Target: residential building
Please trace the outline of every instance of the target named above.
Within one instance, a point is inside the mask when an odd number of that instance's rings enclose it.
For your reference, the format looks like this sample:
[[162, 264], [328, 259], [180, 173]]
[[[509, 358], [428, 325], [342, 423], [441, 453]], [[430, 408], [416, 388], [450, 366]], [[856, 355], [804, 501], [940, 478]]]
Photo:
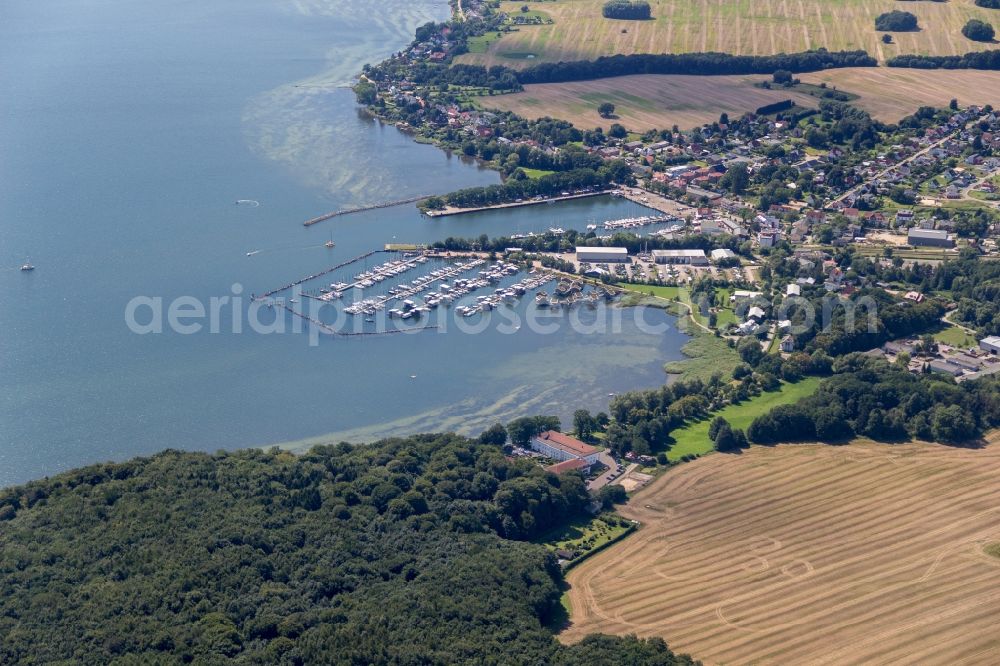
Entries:
[[786, 335], [781, 339], [780, 344], [780, 350], [785, 353], [789, 353], [794, 352], [795, 348], [795, 343], [794, 338], [790, 335]]
[[758, 233], [758, 242], [761, 248], [770, 248], [775, 246], [780, 239], [780, 231], [776, 230], [763, 230]]

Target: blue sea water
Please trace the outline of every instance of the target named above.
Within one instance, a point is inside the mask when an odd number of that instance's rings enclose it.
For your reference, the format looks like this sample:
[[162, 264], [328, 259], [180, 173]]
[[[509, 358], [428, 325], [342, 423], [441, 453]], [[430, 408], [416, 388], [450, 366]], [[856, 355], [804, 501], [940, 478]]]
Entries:
[[[426, 242], [454, 236], [537, 231], [553, 226], [582, 228], [586, 223], [636, 214], [634, 205], [619, 200], [601, 199], [433, 220], [423, 219], [412, 205], [363, 213], [304, 229], [301, 221], [341, 207], [498, 182], [497, 174], [423, 144], [364, 116], [346, 85], [364, 63], [378, 61], [407, 42], [415, 25], [448, 15], [444, 2], [231, 0], [136, 3], [123, 0], [7, 0], [0, 23], [0, 394], [0, 486], [16, 483], [87, 463], [145, 455], [168, 447], [209, 450], [296, 441], [356, 439], [442, 428], [470, 432], [522, 413], [571, 414], [576, 407], [605, 408], [609, 393], [662, 383], [662, 363], [678, 358], [686, 337], [674, 330], [656, 336], [641, 332], [627, 316], [618, 334], [579, 334], [566, 325], [557, 334], [436, 333], [308, 344], [308, 335], [235, 334], [229, 324], [218, 333], [136, 335], [125, 325], [125, 307], [136, 296], [207, 299], [263, 291], [391, 242]], [[27, 258], [38, 268], [29, 274], [17, 269]], [[261, 205], [233, 205], [240, 199], [257, 200]], [[336, 249], [322, 247], [333, 234]]]

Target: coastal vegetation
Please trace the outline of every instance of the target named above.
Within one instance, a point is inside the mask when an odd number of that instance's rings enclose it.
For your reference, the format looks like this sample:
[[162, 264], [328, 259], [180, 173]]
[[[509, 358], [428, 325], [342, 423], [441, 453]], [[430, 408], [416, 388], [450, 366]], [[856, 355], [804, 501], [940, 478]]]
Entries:
[[426, 435], [356, 447], [345, 444], [315, 448], [304, 455], [255, 450], [211, 455], [171, 451], [119, 464], [96, 465], [0, 492], [0, 661], [7, 663], [49, 662], [100, 663], [490, 663], [605, 664], [611, 655], [635, 664], [663, 665], [692, 663], [672, 654], [661, 640], [593, 637], [574, 647], [559, 646], [545, 624], [560, 612], [561, 572], [546, 547], [526, 541], [579, 518], [590, 501], [579, 475], [553, 476], [531, 462], [506, 459], [498, 446], [449, 435]]

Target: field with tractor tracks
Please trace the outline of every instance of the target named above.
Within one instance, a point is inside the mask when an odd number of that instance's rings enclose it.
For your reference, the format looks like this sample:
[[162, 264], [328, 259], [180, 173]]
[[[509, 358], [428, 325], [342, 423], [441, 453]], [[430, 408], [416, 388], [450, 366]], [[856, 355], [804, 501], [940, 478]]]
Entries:
[[621, 513], [644, 524], [636, 534], [581, 564], [568, 574], [572, 625], [560, 635], [570, 643], [592, 632], [662, 636], [671, 647], [710, 664], [993, 663], [1000, 661], [1000, 557], [1000, 439], [994, 434], [991, 445], [977, 450], [926, 444], [885, 445], [861, 442], [847, 446], [791, 445], [752, 448], [738, 455], [715, 454], [678, 467], [633, 497]]

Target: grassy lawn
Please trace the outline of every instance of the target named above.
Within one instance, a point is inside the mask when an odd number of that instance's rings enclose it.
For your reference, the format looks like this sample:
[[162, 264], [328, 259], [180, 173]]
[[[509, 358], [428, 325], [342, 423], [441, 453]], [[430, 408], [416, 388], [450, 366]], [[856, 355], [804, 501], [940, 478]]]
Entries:
[[493, 32], [488, 32], [486, 34], [469, 38], [467, 43], [468, 49], [470, 53], [486, 53], [491, 44], [499, 40], [503, 33]]
[[815, 392], [820, 382], [819, 377], [807, 377], [793, 384], [783, 383], [780, 390], [759, 395], [738, 405], [730, 405], [701, 421], [693, 423], [672, 433], [675, 443], [668, 452], [668, 460], [675, 461], [688, 454], [703, 454], [713, 450], [713, 443], [709, 440], [708, 433], [710, 422], [717, 416], [722, 416], [736, 429], [746, 429], [756, 417], [769, 411], [778, 405], [791, 404]]
[[623, 284], [622, 287], [629, 290], [649, 295], [668, 300], [675, 300], [678, 296], [680, 292], [680, 288], [675, 286], [657, 286], [634, 284]]
[[732, 309], [724, 308], [720, 308], [717, 312], [717, 328], [721, 330], [725, 329], [730, 324], [738, 324], [739, 321], [735, 313]]
[[630, 529], [627, 524], [617, 524], [625, 521], [613, 515], [606, 520], [604, 516], [590, 517], [580, 517], [567, 524], [537, 538], [533, 542], [544, 546], [550, 550], [564, 549], [578, 552], [582, 555], [620, 537]]
[[[626, 284], [622, 287], [630, 290], [672, 301], [678, 300], [686, 306], [691, 307], [690, 293], [687, 288], [672, 286], [662, 286], [632, 285]], [[716, 291], [717, 296], [716, 301], [718, 305], [716, 329], [722, 330], [732, 323], [739, 323], [734, 310], [730, 308], [730, 293], [728, 289], [720, 287]], [[692, 309], [693, 315], [695, 320], [704, 326], [709, 326], [708, 317], [704, 316], [698, 309]]]
[[550, 174], [555, 173], [555, 171], [538, 169], [522, 168], [522, 170], [528, 178], [533, 179], [537, 179]]
[[962, 329], [956, 326], [948, 326], [932, 334], [934, 338], [938, 342], [955, 347], [966, 348], [976, 346], [977, 342], [974, 336]]

